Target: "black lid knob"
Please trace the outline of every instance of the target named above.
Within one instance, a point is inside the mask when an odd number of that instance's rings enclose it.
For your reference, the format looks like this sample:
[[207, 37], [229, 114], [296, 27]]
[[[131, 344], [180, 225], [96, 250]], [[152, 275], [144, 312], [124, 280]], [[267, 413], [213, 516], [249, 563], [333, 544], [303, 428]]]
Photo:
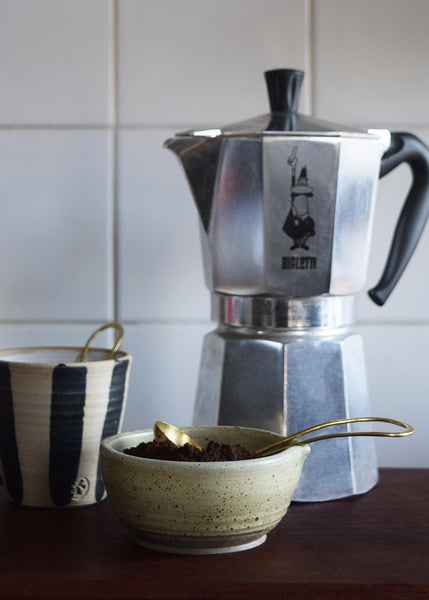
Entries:
[[280, 112], [285, 113], [293, 113], [297, 112], [301, 87], [304, 76], [304, 72], [296, 69], [277, 69], [264, 72], [267, 86], [270, 104], [271, 112], [276, 113]]

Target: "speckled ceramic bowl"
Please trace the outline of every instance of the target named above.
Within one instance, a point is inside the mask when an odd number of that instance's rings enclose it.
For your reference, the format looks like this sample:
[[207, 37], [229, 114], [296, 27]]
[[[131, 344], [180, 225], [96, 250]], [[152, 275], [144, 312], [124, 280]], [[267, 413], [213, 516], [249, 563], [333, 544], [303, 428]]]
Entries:
[[[125, 449], [153, 439], [152, 429], [120, 434], [106, 439], [102, 442], [100, 451], [103, 480], [114, 512], [137, 543], [150, 548], [169, 552], [195, 554], [225, 553], [251, 548], [263, 543], [267, 533], [275, 527], [285, 515], [299, 480], [304, 461], [310, 451], [309, 446], [295, 446], [273, 456], [249, 460], [208, 463], [176, 462], [135, 457], [122, 453]], [[279, 438], [276, 434], [256, 429], [232, 427], [213, 426], [209, 427], [183, 427], [185, 431], [203, 446], [213, 439], [221, 443], [241, 443], [256, 450]]]

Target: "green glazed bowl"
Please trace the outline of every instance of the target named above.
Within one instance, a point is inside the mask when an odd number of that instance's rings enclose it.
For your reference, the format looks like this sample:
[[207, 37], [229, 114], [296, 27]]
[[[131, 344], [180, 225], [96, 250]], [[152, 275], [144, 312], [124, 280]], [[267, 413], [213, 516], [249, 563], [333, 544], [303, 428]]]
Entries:
[[[137, 543], [152, 549], [175, 553], [202, 554], [224, 553], [249, 549], [263, 543], [268, 532], [274, 528], [285, 515], [299, 481], [304, 461], [310, 451], [309, 446], [295, 446], [272, 456], [240, 461], [211, 462], [180, 462], [142, 458], [124, 454], [123, 449], [153, 440], [153, 429], [115, 435], [104, 440], [100, 448], [102, 474], [109, 500], [116, 515]], [[182, 427], [182, 429], [204, 447], [211, 439], [223, 443], [241, 443], [252, 449], [258, 449], [280, 438], [278, 434], [256, 429], [226, 426]]]

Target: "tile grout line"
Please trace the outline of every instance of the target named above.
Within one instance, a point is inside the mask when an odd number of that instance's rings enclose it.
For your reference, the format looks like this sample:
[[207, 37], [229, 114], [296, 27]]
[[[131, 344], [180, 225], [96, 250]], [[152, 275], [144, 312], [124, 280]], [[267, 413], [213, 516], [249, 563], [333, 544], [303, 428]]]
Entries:
[[[0, 327], [9, 326], [75, 326], [93, 324], [101, 325], [99, 318], [78, 319], [74, 320], [66, 319], [6, 319], [2, 318], [0, 321]], [[213, 326], [215, 322], [209, 319], [205, 319], [151, 318], [143, 318], [139, 319], [133, 318], [125, 318], [120, 321], [124, 326], [129, 325], [172, 325], [172, 326], [184, 324], [207, 325]], [[410, 321], [398, 320], [373, 321], [365, 319], [355, 321], [351, 327], [354, 328], [362, 326], [379, 327], [429, 327], [429, 319], [423, 319]]]
[[314, 92], [314, 20], [314, 0], [308, 0], [307, 7], [307, 53], [306, 65], [308, 73], [309, 87], [309, 114], [314, 116], [314, 107], [315, 103]]
[[[157, 130], [177, 130], [198, 129], [206, 125], [195, 122], [177, 123], [137, 123], [121, 124], [117, 123], [113, 124], [93, 124], [89, 123], [71, 124], [62, 123], [50, 124], [49, 123], [39, 124], [24, 123], [20, 124], [0, 124], [0, 132], [13, 131], [107, 131], [139, 131], [146, 130], [150, 131]], [[378, 127], [390, 129], [397, 128], [405, 128], [414, 130], [421, 129], [429, 129], [429, 121], [427, 122], [394, 122], [385, 123], [379, 122]], [[364, 124], [355, 122], [349, 126], [358, 128]], [[314, 87], [313, 83], [310, 87], [314, 94]], [[312, 66], [306, 71], [310, 73], [313, 67]], [[314, 104], [314, 98], [310, 101]]]
[[119, 218], [118, 177], [118, 75], [118, 5], [117, 0], [113, 0], [112, 5], [112, 16], [111, 33], [112, 37], [111, 50], [111, 88], [113, 127], [112, 168], [112, 285], [113, 317], [116, 322], [118, 318], [119, 276], [118, 277], [119, 263], [118, 249], [119, 245], [119, 234], [118, 230]]

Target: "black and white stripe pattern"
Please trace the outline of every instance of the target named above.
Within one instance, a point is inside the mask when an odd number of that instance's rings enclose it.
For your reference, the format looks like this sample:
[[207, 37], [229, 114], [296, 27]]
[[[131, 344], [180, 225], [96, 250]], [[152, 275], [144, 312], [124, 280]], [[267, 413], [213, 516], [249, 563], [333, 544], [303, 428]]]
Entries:
[[106, 496], [101, 476], [99, 456], [99, 445], [102, 439], [120, 431], [128, 387], [129, 366], [132, 358], [124, 353], [116, 353], [117, 360], [91, 360], [85, 363], [33, 364], [0, 359], [0, 454], [4, 481], [10, 498], [16, 503], [31, 506], [78, 506], [98, 502]]

